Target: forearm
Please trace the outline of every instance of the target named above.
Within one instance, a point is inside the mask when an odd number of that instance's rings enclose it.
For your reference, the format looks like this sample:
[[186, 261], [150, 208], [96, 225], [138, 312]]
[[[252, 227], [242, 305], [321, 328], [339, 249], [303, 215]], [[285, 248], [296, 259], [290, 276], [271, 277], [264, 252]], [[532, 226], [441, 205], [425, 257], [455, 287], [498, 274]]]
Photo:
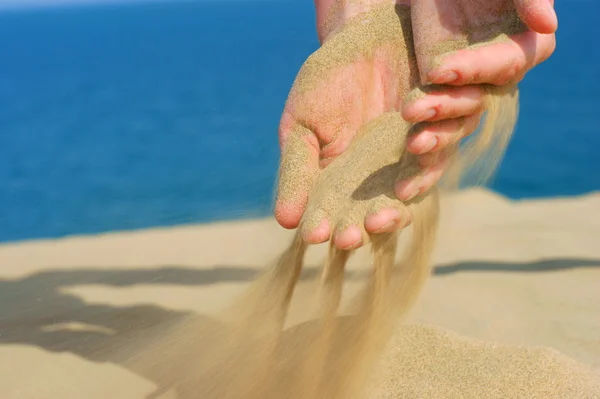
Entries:
[[373, 6], [384, 3], [410, 4], [410, 0], [314, 0], [315, 5], [317, 29], [319, 39], [322, 43], [332, 31], [334, 31], [347, 20], [370, 10]]

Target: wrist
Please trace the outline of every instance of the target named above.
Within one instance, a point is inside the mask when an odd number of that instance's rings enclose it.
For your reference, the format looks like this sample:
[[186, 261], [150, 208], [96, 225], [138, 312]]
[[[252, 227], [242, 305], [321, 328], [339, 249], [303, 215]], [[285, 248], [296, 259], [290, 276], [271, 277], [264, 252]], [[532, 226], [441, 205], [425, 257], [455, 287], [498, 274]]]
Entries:
[[314, 0], [315, 4], [317, 24], [317, 31], [320, 43], [322, 43], [333, 33], [343, 26], [349, 20], [361, 14], [369, 11], [374, 7], [385, 3], [409, 5], [411, 0]]

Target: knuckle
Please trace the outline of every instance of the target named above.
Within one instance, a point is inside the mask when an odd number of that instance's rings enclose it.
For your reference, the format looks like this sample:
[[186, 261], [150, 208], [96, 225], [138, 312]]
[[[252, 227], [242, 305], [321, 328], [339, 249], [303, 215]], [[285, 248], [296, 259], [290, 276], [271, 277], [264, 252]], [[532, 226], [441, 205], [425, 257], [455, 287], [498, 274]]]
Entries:
[[515, 80], [527, 70], [527, 66], [528, 62], [525, 57], [521, 57], [514, 55], [499, 71], [494, 80], [493, 84], [498, 85], [504, 85], [509, 83]]
[[472, 71], [471, 74], [470, 82], [475, 83], [484, 83], [483, 75], [481, 71], [479, 70], [474, 70], [476, 71]]
[[507, 84], [512, 81], [515, 77], [519, 76], [519, 75], [524, 68], [524, 64], [515, 62], [510, 64], [503, 72], [499, 74], [496, 80], [495, 85], [503, 85]]

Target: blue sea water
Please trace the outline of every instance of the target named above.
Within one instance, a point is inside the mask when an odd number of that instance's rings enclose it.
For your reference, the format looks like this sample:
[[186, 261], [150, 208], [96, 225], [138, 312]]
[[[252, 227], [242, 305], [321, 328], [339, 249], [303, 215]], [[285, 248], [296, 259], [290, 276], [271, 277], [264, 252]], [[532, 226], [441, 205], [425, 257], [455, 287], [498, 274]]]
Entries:
[[[270, 214], [278, 158], [277, 125], [289, 88], [304, 59], [317, 48], [312, 2], [305, 0], [281, 1], [247, 1], [223, 0], [58, 8], [0, 12], [0, 241], [7, 241], [200, 222]], [[590, 0], [556, 2], [560, 23], [557, 49], [553, 57], [530, 73], [522, 83], [521, 112], [515, 136], [492, 188], [512, 198], [581, 194], [600, 189], [598, 110], [600, 106], [600, 54], [595, 45], [600, 3]]]

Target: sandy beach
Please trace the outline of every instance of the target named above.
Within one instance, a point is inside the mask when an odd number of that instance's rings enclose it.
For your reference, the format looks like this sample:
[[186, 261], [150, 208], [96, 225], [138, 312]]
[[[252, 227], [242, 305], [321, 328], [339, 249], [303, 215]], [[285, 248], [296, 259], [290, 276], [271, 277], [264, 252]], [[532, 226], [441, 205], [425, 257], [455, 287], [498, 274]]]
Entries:
[[[465, 398], [546, 397], [600, 399], [600, 193], [577, 197], [513, 202], [484, 189], [474, 189], [443, 198], [441, 228], [434, 261], [434, 272], [392, 351], [393, 364], [383, 378], [377, 398], [441, 398], [444, 392], [460, 392]], [[242, 221], [5, 244], [0, 246], [0, 391], [5, 399], [177, 398], [175, 392], [163, 391], [148, 369], [131, 367], [130, 356], [144, 356], [144, 341], [151, 347], [151, 337], [188, 317], [211, 318], [230, 302], [288, 243], [294, 233], [283, 229], [270, 219]], [[369, 254], [361, 249], [351, 261], [345, 294], [357, 292], [368, 268]], [[325, 245], [311, 247], [300, 290], [309, 288], [309, 277], [318, 271], [327, 250]], [[291, 317], [291, 326], [304, 321]], [[131, 353], [132, 345], [143, 348]], [[292, 310], [304, 304], [293, 302]]]

